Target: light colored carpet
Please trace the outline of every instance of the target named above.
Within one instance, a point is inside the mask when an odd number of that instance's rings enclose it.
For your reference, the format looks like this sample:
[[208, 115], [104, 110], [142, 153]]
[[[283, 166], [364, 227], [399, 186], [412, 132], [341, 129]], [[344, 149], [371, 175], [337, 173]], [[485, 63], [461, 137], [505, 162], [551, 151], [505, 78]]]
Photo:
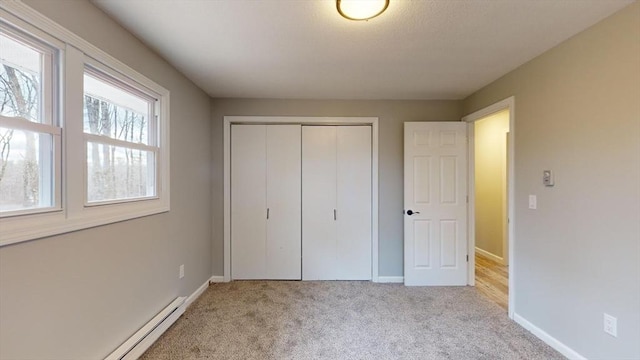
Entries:
[[237, 281], [229, 283], [213, 284], [157, 342], [140, 358], [145, 360], [160, 359], [454, 359], [563, 359], [561, 355], [509, 319], [504, 310], [484, 297], [474, 287], [405, 287], [400, 284], [379, 284], [368, 282], [352, 282]]

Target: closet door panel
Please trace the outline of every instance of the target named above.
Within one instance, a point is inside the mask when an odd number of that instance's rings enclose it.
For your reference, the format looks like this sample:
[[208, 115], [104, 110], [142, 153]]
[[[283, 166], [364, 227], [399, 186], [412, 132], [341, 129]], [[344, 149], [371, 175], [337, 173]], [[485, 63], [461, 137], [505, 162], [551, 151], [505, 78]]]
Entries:
[[266, 162], [267, 206], [269, 213], [267, 221], [266, 259], [267, 277], [271, 279], [301, 279], [301, 125], [269, 125], [266, 130], [267, 134]]
[[336, 204], [336, 127], [326, 126], [303, 126], [302, 131], [302, 235], [303, 240], [302, 249], [303, 256], [302, 265], [302, 272], [303, 280], [336, 280], [336, 229], [334, 217], [334, 211]]
[[266, 263], [266, 183], [265, 175], [266, 169], [266, 125], [232, 125], [231, 130], [231, 260], [232, 269], [231, 274], [233, 279], [265, 279]]
[[372, 186], [371, 179], [372, 174], [371, 151], [371, 126], [342, 126], [337, 128], [337, 212], [337, 268], [338, 280], [371, 280], [371, 226], [372, 222], [371, 193]]

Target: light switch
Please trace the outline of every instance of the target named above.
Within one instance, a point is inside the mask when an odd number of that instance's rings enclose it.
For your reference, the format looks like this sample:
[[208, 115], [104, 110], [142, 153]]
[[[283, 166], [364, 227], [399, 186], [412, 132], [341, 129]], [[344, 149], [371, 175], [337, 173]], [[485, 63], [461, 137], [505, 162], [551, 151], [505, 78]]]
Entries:
[[548, 187], [550, 187], [554, 186], [554, 183], [553, 174], [552, 170], [543, 170], [543, 184]]
[[529, 195], [529, 209], [537, 209], [537, 196], [535, 195]]

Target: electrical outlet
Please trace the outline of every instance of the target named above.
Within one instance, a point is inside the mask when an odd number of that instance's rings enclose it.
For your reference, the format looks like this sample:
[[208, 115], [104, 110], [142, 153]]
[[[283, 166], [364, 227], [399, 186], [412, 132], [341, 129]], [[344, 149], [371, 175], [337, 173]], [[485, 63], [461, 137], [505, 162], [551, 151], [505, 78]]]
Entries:
[[614, 317], [608, 314], [604, 313], [604, 332], [609, 334], [614, 337], [617, 337], [617, 318]]
[[183, 264], [179, 266], [179, 277], [181, 280], [184, 276], [184, 264]]

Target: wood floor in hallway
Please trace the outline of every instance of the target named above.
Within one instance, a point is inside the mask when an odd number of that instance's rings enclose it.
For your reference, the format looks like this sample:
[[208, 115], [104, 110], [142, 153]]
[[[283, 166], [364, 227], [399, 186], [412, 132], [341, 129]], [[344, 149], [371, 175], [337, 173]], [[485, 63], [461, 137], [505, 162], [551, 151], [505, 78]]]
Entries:
[[487, 297], [491, 300], [495, 302], [504, 309], [508, 311], [508, 267], [486, 257], [479, 255], [477, 252], [475, 258], [476, 265], [475, 272], [476, 286], [480, 293]]

